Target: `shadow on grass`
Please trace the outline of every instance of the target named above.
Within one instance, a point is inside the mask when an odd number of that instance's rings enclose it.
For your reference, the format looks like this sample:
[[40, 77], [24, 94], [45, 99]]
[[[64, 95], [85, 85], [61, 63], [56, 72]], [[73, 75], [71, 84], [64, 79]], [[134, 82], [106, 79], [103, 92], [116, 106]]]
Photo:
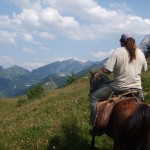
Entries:
[[[90, 148], [90, 144], [88, 140], [84, 138], [83, 137], [83, 130], [81, 133], [81, 129], [79, 129], [78, 125], [77, 127], [77, 122], [75, 118], [71, 120], [67, 120], [62, 124], [60, 133], [59, 134], [59, 135], [54, 136], [49, 142], [49, 144], [46, 150], [88, 150]], [[99, 148], [95, 148], [95, 150], [100, 150]]]

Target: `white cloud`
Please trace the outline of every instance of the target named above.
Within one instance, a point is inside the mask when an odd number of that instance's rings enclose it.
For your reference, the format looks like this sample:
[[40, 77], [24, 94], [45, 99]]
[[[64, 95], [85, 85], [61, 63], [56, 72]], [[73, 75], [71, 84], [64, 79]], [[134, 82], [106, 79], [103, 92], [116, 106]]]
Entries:
[[[23, 10], [19, 13], [14, 13], [13, 17], [7, 16], [0, 16], [0, 22], [4, 20], [3, 28], [12, 29], [17, 32], [22, 32], [26, 31], [27, 33], [31, 33], [36, 29], [37, 34], [43, 38], [50, 39], [57, 38], [58, 35], [71, 39], [77, 40], [98, 39], [103, 38], [107, 35], [112, 36], [119, 34], [125, 31], [129, 31], [129, 32], [134, 30], [135, 34], [143, 35], [149, 33], [150, 23], [150, 18], [144, 19], [138, 16], [130, 15], [127, 13], [128, 7], [126, 3], [122, 3], [122, 5], [120, 8], [116, 3], [111, 5], [109, 9], [104, 8], [94, 0], [78, 0], [74, 1], [66, 0], [22, 0], [24, 1], [16, 0], [10, 0], [19, 6]], [[32, 41], [34, 37], [28, 35], [24, 38], [28, 41]], [[121, 9], [122, 6], [125, 6], [125, 9]], [[9, 40], [13, 43], [15, 41]]]
[[3, 15], [5, 16], [0, 16], [0, 28], [4, 29], [2, 28], [6, 27], [10, 27], [10, 23], [11, 21], [8, 15]]
[[101, 60], [106, 58], [109, 57], [114, 50], [112, 48], [112, 50], [105, 52], [105, 51], [91, 52], [91, 55], [95, 57], [97, 59]]
[[33, 42], [34, 41], [32, 35], [25, 33], [21, 34], [23, 35], [22, 38], [27, 42]]
[[45, 39], [49, 40], [53, 40], [54, 38], [55, 37], [51, 34], [47, 32], [37, 32], [36, 34]]
[[[134, 24], [134, 19], [132, 22], [130, 19], [131, 16], [136, 18], [136, 16], [127, 14], [131, 11], [130, 10], [125, 2], [119, 7], [115, 2], [115, 5], [111, 5], [111, 9], [107, 9], [100, 6], [96, 1], [90, 0], [82, 1], [78, 0], [71, 2], [69, 1], [71, 0], [65, 0], [61, 1], [59, 0], [51, 1], [47, 0], [46, 2], [54, 9], [59, 10], [56, 12], [59, 12], [59, 16], [62, 16], [63, 13], [67, 14], [71, 14], [72, 18], [79, 24], [74, 27], [67, 29], [65, 29], [61, 23], [62, 30], [60, 31], [64, 36], [72, 39], [79, 40], [95, 39], [104, 38], [106, 34], [107, 35], [111, 36], [115, 34], [121, 33], [125, 31], [133, 31], [134, 26], [135, 28], [139, 29], [138, 30], [134, 30], [135, 34], [140, 34], [138, 35], [144, 34], [148, 34], [149, 32], [147, 29], [150, 25], [146, 23], [150, 21], [148, 18], [146, 21], [142, 18], [141, 17], [142, 23], [141, 25], [141, 21], [137, 19], [135, 20], [137, 24]], [[128, 22], [131, 21], [130, 25]], [[123, 9], [121, 8], [126, 7]], [[80, 24], [79, 22], [80, 19]], [[132, 26], [133, 23], [133, 28]]]
[[0, 43], [4, 44], [8, 44], [12, 45], [16, 44], [16, 39], [15, 41], [16, 35], [16, 34], [12, 32], [4, 31], [0, 31]]
[[40, 18], [42, 22], [41, 23], [42, 25], [46, 27], [47, 26], [48, 28], [46, 29], [50, 31], [57, 30], [59, 31], [60, 29], [63, 30], [65, 28], [71, 28], [78, 27], [79, 24], [78, 21], [75, 20], [74, 17], [70, 16], [61, 16], [57, 10], [49, 7], [48, 7], [44, 9], [43, 10], [41, 14], [41, 18]]
[[150, 27], [150, 19], [142, 19], [141, 17], [137, 16], [128, 16], [128, 20], [125, 22], [125, 26], [123, 26], [129, 29], [127, 30], [132, 32], [133, 30], [136, 34], [143, 35], [149, 34], [150, 30], [149, 31]]
[[21, 12], [22, 13], [15, 16], [15, 20], [20, 20], [23, 26], [25, 25], [27, 27], [28, 26], [29, 27], [33, 27], [34, 26], [35, 27], [40, 25], [39, 22], [39, 14], [37, 10], [31, 9], [23, 9], [23, 11]]

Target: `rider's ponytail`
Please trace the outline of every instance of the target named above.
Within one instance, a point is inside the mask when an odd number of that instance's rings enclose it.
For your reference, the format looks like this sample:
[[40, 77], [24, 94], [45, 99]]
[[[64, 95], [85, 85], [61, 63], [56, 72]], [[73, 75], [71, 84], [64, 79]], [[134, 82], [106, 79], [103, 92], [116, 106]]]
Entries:
[[136, 59], [136, 49], [135, 40], [132, 38], [128, 38], [126, 42], [125, 41], [125, 46], [129, 53], [130, 57], [130, 62], [131, 62]]

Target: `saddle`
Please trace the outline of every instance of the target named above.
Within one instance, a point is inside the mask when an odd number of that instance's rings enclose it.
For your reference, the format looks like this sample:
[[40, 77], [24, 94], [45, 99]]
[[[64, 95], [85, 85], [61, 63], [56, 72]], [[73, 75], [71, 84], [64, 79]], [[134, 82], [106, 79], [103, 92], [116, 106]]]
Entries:
[[[131, 95], [133, 98], [133, 91], [130, 91], [126, 92], [120, 95], [112, 97], [113, 95], [112, 93], [111, 96], [108, 100], [100, 101], [102, 102], [97, 102], [96, 107], [96, 115], [94, 121], [94, 127], [96, 128], [100, 128], [102, 129], [106, 127], [109, 121], [109, 119], [111, 115], [113, 109], [116, 104], [121, 101], [127, 99], [131, 98]], [[138, 99], [134, 97], [137, 101], [140, 105], [141, 104], [139, 100]], [[134, 91], [135, 94], [138, 91]]]
[[99, 101], [96, 105], [96, 115], [94, 121], [94, 125], [95, 127], [104, 128], [107, 126], [110, 116], [115, 105], [118, 100], [118, 97], [114, 97], [113, 100], [107, 100], [100, 102]]

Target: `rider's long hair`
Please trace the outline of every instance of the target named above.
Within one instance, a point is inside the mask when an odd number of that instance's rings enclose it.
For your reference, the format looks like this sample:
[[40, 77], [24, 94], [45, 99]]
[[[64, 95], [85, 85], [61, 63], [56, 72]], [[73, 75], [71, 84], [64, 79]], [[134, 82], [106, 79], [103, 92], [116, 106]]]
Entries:
[[136, 47], [137, 49], [135, 42], [136, 41], [132, 38], [128, 38], [126, 42], [124, 43], [126, 48], [128, 51], [130, 56], [130, 60], [129, 61], [131, 62], [136, 59]]

